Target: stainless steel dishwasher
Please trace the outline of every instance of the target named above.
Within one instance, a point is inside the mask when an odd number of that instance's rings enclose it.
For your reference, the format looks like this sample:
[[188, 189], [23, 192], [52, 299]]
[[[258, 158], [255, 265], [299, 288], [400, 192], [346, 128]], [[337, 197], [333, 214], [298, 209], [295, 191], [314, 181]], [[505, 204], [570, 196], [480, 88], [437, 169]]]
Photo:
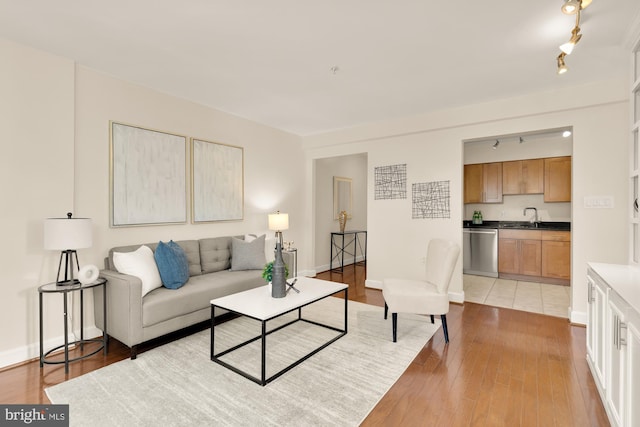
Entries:
[[463, 273], [467, 274], [480, 275], [492, 277], [498, 277], [498, 230], [489, 228], [463, 228]]

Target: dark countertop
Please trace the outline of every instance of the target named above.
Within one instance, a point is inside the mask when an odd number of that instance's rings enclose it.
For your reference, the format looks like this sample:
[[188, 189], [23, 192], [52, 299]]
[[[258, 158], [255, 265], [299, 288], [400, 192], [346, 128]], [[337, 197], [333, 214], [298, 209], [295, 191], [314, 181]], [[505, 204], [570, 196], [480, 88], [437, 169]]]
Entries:
[[545, 221], [536, 223], [532, 223], [527, 221], [485, 221], [481, 224], [472, 224], [472, 220], [463, 220], [463, 228], [481, 228], [504, 229], [514, 229], [537, 230], [571, 231], [571, 222], [557, 222]]

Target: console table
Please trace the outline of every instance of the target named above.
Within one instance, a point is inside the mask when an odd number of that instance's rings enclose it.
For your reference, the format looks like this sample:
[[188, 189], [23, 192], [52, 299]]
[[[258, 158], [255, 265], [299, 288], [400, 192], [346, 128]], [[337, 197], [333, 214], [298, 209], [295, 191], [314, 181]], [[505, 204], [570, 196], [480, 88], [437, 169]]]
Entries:
[[[331, 243], [330, 266], [330, 270], [334, 270], [332, 265], [335, 259], [339, 265], [335, 270], [344, 271], [344, 259], [345, 253], [348, 255], [353, 256], [353, 265], [360, 263], [366, 266], [367, 244], [367, 230], [350, 230], [352, 231], [336, 232], [331, 232]], [[363, 260], [357, 261], [358, 251]]]
[[[84, 284], [78, 283], [70, 285], [59, 285], [54, 282], [43, 285], [38, 288], [39, 296], [39, 327], [40, 349], [40, 367], [42, 368], [44, 364], [65, 364], [65, 373], [69, 373], [69, 362], [71, 362], [89, 357], [103, 350], [105, 355], [107, 354], [108, 336], [106, 332], [107, 324], [107, 307], [106, 286], [107, 280], [103, 278], [99, 278], [95, 281], [88, 284]], [[62, 294], [63, 300], [64, 338], [64, 344], [58, 346], [44, 353], [43, 322], [43, 294], [55, 293]], [[83, 321], [84, 315], [84, 301], [83, 294], [85, 290], [98, 287], [102, 287], [104, 305], [103, 309], [104, 317], [103, 319], [104, 329], [102, 338], [88, 339], [84, 339], [84, 325]], [[68, 309], [67, 294], [80, 291], [80, 339], [69, 343], [68, 330]], [[80, 345], [81, 349], [85, 343], [96, 342], [103, 344], [94, 351], [88, 354], [69, 359], [69, 347], [72, 345]], [[64, 347], [64, 360], [52, 360], [46, 359], [50, 354]]]

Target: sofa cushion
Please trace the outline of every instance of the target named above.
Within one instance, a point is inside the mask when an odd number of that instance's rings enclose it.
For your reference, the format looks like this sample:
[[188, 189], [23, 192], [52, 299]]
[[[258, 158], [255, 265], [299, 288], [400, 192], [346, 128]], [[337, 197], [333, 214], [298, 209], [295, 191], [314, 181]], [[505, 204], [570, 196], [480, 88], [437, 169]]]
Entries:
[[231, 241], [232, 237], [226, 236], [225, 237], [207, 238], [199, 240], [200, 252], [200, 260], [203, 273], [208, 273], [227, 270], [231, 267]]
[[231, 271], [252, 270], [263, 269], [266, 263], [265, 250], [265, 234], [249, 242], [236, 238], [232, 238], [232, 246]]
[[210, 307], [210, 301], [216, 298], [266, 285], [260, 271], [256, 270], [236, 271], [225, 270], [211, 274], [206, 274], [190, 278], [186, 284], [177, 290], [172, 290], [161, 287], [149, 293], [143, 300], [143, 307], [142, 311], [144, 327], [152, 326], [163, 321], [194, 312]]
[[189, 279], [189, 266], [186, 254], [181, 246], [171, 240], [167, 243], [160, 241], [157, 246], [154, 255], [163, 285], [167, 288], [172, 289], [177, 289], [184, 285]]
[[[200, 246], [198, 240], [184, 240], [175, 242], [181, 246], [186, 253], [189, 265], [189, 272], [190, 276], [193, 276], [202, 274], [202, 268], [200, 262]], [[139, 245], [130, 245], [111, 248], [109, 252], [108, 263], [105, 267], [112, 270], [117, 270], [113, 262], [113, 253], [118, 252], [125, 253], [135, 251], [141, 246]], [[144, 244], [149, 247], [153, 251], [155, 251], [157, 243]]]
[[161, 280], [152, 250], [147, 246], [143, 245], [134, 251], [130, 252], [113, 252], [113, 262], [118, 272], [138, 277], [142, 283], [142, 295], [144, 297], [148, 293], [157, 288], [162, 286]]

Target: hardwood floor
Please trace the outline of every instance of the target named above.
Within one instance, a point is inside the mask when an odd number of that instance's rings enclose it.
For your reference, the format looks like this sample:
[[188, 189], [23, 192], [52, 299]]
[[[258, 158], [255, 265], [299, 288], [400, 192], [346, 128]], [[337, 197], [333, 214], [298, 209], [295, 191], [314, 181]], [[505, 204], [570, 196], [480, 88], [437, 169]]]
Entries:
[[[452, 304], [447, 318], [451, 343], [445, 345], [441, 329], [423, 348], [407, 370], [381, 400], [364, 421], [364, 426], [609, 426], [608, 420], [585, 359], [585, 329], [568, 323], [566, 319], [470, 303], [462, 305]], [[45, 388], [129, 357], [128, 348], [111, 339], [108, 356], [99, 355], [70, 364], [70, 374], [64, 375], [64, 365], [47, 365], [41, 370], [37, 360], [0, 371], [0, 402], [4, 404], [17, 403], [49, 403], [44, 392]], [[349, 283], [349, 298], [356, 301], [383, 306], [382, 292], [364, 287], [365, 268], [348, 266], [343, 273], [322, 272], [316, 278]], [[389, 336], [391, 340], [391, 326], [389, 322]], [[401, 316], [398, 328], [402, 327]]]

